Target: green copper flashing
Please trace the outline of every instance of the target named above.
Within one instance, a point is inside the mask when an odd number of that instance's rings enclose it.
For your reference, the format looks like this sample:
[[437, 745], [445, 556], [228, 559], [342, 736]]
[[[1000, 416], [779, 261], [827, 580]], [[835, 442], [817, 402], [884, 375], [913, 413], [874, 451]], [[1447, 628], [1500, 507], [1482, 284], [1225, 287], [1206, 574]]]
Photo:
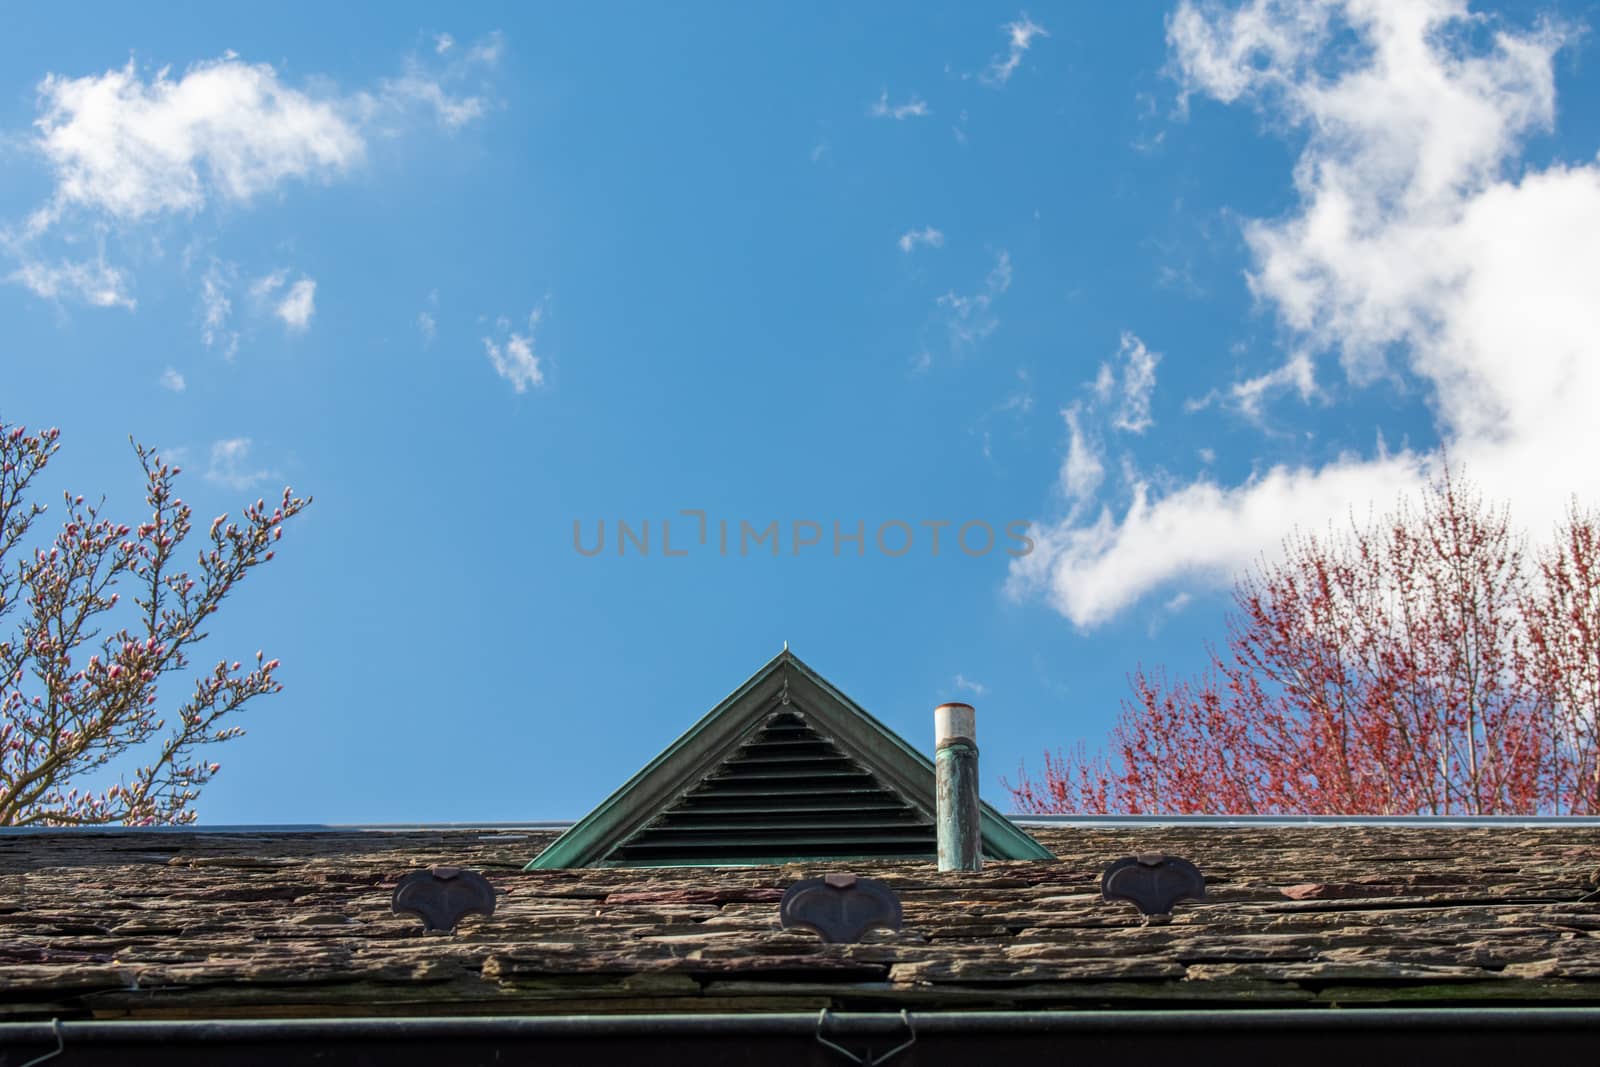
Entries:
[[[680, 856], [654, 864], [614, 856], [618, 849], [674, 806], [732, 757], [773, 715], [790, 708], [829, 740], [837, 750], [871, 775], [874, 785], [932, 825], [935, 813], [935, 768], [929, 757], [912, 747], [798, 659], [787, 647], [528, 864], [526, 870], [605, 866], [750, 865], [754, 859], [719, 862], [708, 856], [692, 862]], [[988, 804], [980, 805], [983, 854], [994, 859], [1053, 860], [1051, 853]], [[781, 842], [775, 841], [771, 856], [763, 855], [763, 863], [816, 858], [783, 855]], [[871, 853], [849, 858], [884, 858]]]

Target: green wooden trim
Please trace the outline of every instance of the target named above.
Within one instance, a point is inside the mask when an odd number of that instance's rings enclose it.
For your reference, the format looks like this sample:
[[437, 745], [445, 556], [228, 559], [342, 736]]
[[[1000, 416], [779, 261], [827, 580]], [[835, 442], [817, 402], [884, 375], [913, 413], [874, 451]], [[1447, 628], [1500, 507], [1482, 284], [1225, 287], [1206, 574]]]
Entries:
[[[604, 858], [618, 845], [685, 794], [733, 752], [748, 731], [759, 726], [787, 692], [792, 703], [852, 757], [915, 808], [934, 820], [934, 763], [844, 695], [785, 648], [526, 866], [526, 870], [615, 865]], [[1053, 854], [987, 804], [981, 806], [983, 853], [995, 859], [1054, 859]], [[713, 866], [751, 865], [722, 863]]]

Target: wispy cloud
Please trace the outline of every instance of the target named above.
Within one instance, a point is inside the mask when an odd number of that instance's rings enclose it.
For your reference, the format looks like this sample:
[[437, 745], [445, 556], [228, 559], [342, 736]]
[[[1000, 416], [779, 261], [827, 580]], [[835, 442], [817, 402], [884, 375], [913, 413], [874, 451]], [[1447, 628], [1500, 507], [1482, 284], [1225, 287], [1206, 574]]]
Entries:
[[1002, 400], [978, 415], [971, 432], [980, 437], [982, 454], [988, 459], [993, 459], [993, 429], [1009, 430], [1014, 436], [1022, 430], [1034, 405], [1034, 397], [1031, 376], [1027, 368], [1019, 368], [1016, 372], [1017, 386]]
[[995, 56], [981, 78], [984, 83], [993, 86], [1004, 86], [1020, 66], [1024, 56], [1032, 46], [1035, 38], [1050, 36], [1044, 28], [1031, 20], [1024, 11], [1015, 21], [1005, 24], [1002, 28], [1008, 37], [1008, 48], [1005, 54]]
[[439, 289], [432, 289], [428, 295], [425, 308], [417, 314], [417, 326], [422, 337], [423, 347], [428, 348], [432, 346], [437, 334], [437, 322], [436, 313], [439, 303]]
[[[1150, 412], [1150, 399], [1156, 382], [1155, 367], [1161, 358], [1160, 353], [1151, 352], [1137, 336], [1125, 330], [1121, 335], [1119, 350], [1115, 359], [1121, 370], [1121, 386], [1118, 409], [1113, 417], [1113, 425], [1119, 429], [1141, 435], [1152, 423]], [[1110, 364], [1102, 364], [1101, 382], [1111, 373]]]
[[907, 102], [899, 104], [890, 104], [887, 89], [870, 106], [867, 113], [870, 117], [900, 120], [913, 117], [926, 117], [932, 113], [925, 102], [913, 94]]
[[944, 233], [931, 226], [925, 226], [920, 230], [912, 230], [905, 233], [898, 239], [897, 243], [902, 252], [909, 253], [919, 245], [937, 248], [942, 247], [944, 240]]
[[515, 392], [523, 393], [531, 386], [540, 387], [545, 381], [540, 359], [535, 350], [535, 341], [539, 325], [543, 317], [545, 304], [541, 302], [529, 315], [526, 333], [511, 332], [509, 320], [502, 318], [496, 323], [501, 332], [510, 331], [502, 341], [489, 336], [482, 339], [489, 361], [499, 376], [510, 382]]
[[249, 470], [252, 441], [247, 436], [216, 441], [212, 446], [209, 465], [204, 477], [209, 481], [233, 490], [245, 490], [251, 488], [259, 482], [272, 476], [267, 470]]
[[[1538, 164], [1522, 155], [1525, 141], [1555, 123], [1554, 55], [1572, 36], [1551, 21], [1523, 31], [1498, 24], [1487, 37], [1465, 33], [1473, 19], [1461, 4], [1403, 5], [1329, 2], [1291, 7], [1271, 0], [1252, 0], [1233, 10], [1184, 1], [1169, 20], [1169, 45], [1183, 92], [1254, 105], [1275, 128], [1297, 127], [1303, 137], [1291, 178], [1299, 203], [1280, 216], [1245, 223], [1252, 291], [1288, 334], [1288, 357], [1279, 369], [1235, 385], [1229, 393], [1245, 412], [1259, 411], [1277, 389], [1312, 395], [1316, 357], [1335, 354], [1351, 386], [1395, 376], [1427, 396], [1441, 445], [1490, 496], [1506, 500], [1529, 530], [1548, 530], [1575, 492], [1592, 502], [1599, 493], [1600, 422], [1592, 415], [1600, 387], [1600, 301], [1594, 300], [1593, 279], [1600, 274], [1600, 163]], [[1126, 510], [1103, 508], [1093, 522], [1066, 521], [1041, 528], [1036, 551], [1012, 566], [1010, 586], [1019, 596], [1037, 592], [1081, 627], [1101, 622], [1174, 579], [1224, 585], [1262, 553], [1273, 553], [1292, 524], [1310, 530], [1416, 491], [1442, 468], [1442, 450], [1389, 452], [1380, 446], [1371, 455], [1349, 452], [1320, 465], [1263, 464], [1242, 484], [1222, 484], [1207, 477], [1159, 488], [1134, 473]]]
[[956, 689], [970, 692], [977, 696], [983, 696], [988, 690], [984, 684], [967, 678], [959, 673], [955, 676], [954, 685]]
[[180, 393], [186, 390], [186, 380], [180, 372], [169, 366], [163, 372], [160, 378], [160, 384], [165, 388], [176, 393]]
[[276, 305], [275, 313], [291, 331], [302, 332], [307, 329], [315, 310], [316, 281], [303, 277], [291, 285], [285, 297]]
[[1065, 496], [1075, 507], [1091, 499], [1104, 479], [1105, 469], [1101, 449], [1085, 434], [1080, 408], [1074, 404], [1061, 412], [1068, 429], [1068, 448], [1059, 471], [1059, 484]]
[[391, 125], [398, 116], [404, 128], [404, 118], [411, 109], [418, 107], [431, 114], [440, 125], [453, 132], [486, 115], [490, 107], [488, 88], [482, 78], [483, 73], [497, 64], [503, 47], [503, 38], [496, 32], [462, 53], [448, 33], [436, 39], [433, 56], [426, 60], [413, 56], [406, 59], [400, 77], [382, 80], [376, 93], [358, 94], [353, 100], [367, 125], [392, 133]]
[[1252, 420], [1260, 421], [1263, 405], [1272, 393], [1291, 387], [1303, 400], [1309, 400], [1315, 394], [1314, 365], [1309, 355], [1302, 351], [1296, 351], [1281, 366], [1265, 374], [1233, 384], [1230, 388], [1231, 395], [1239, 410]]
[[[279, 268], [257, 279], [250, 287], [250, 295], [259, 303], [269, 304], [273, 314], [283, 322], [287, 328], [294, 332], [302, 332], [308, 328], [315, 309], [316, 282], [303, 275], [285, 290], [289, 271]], [[283, 296], [277, 295], [282, 290]]]
[[1012, 267], [1008, 252], [1002, 249], [997, 255], [996, 263], [984, 280], [983, 286], [972, 295], [959, 295], [952, 290], [936, 299], [937, 306], [944, 310], [952, 345], [957, 350], [969, 348], [986, 338], [999, 326], [999, 320], [992, 310], [995, 300], [1009, 289], [1012, 279]]
[[288, 273], [286, 269], [279, 268], [255, 280], [251, 285], [249, 290], [251, 297], [259, 301], [264, 301], [270, 298], [285, 284]]
[[202, 341], [208, 348], [222, 344], [225, 358], [232, 359], [236, 355], [240, 341], [239, 332], [227, 329], [232, 309], [232, 302], [227, 294], [236, 272], [231, 264], [213, 261], [202, 279], [202, 291], [201, 298], [203, 314]]
[[128, 291], [128, 281], [125, 272], [107, 264], [102, 256], [93, 261], [61, 261], [53, 264], [35, 260], [24, 262], [8, 276], [8, 280], [22, 285], [38, 296], [49, 300], [76, 299], [97, 307], [122, 307], [133, 311], [137, 302]]
[[469, 63], [492, 67], [499, 62], [505, 48], [504, 35], [497, 30], [490, 33], [472, 46], [467, 53], [467, 59]]
[[486, 102], [479, 96], [452, 96], [437, 82], [417, 74], [409, 74], [385, 84], [385, 92], [395, 100], [413, 101], [430, 107], [440, 123], [453, 131], [483, 116], [486, 110]]

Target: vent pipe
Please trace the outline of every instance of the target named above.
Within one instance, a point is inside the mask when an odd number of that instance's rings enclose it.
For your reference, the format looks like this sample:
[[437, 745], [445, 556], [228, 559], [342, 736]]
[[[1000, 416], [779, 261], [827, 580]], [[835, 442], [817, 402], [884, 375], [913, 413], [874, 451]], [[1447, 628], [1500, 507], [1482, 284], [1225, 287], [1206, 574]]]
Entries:
[[982, 863], [978, 776], [978, 750], [975, 739], [975, 712], [972, 706], [962, 703], [945, 703], [935, 709], [937, 844], [938, 871], [978, 871]]

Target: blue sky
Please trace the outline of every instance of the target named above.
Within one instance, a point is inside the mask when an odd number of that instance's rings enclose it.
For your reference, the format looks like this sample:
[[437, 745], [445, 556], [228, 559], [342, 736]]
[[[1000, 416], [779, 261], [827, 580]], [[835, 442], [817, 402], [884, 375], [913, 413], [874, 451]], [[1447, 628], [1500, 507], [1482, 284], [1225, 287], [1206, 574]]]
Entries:
[[[1122, 5], [627, 6], [602, 19], [580, 6], [276, 5], [268, 15], [172, 3], [153, 15], [107, 4], [17, 17], [0, 46], [0, 308], [9, 334], [0, 420], [63, 430], [47, 491], [103, 492], [131, 520], [141, 501], [129, 434], [181, 459], [181, 490], [202, 521], [290, 485], [317, 498], [212, 627], [212, 656], [277, 655], [286, 691], [250, 706], [198, 808], [204, 823], [578, 818], [784, 644], [891, 726], [921, 743], [943, 699], [978, 706], [988, 799], [1004, 804], [999, 778], [1047, 748], [1104, 738], [1136, 665], [1193, 671], [1220, 638], [1232, 578], [1291, 530], [1390, 505], [1438, 471], [1442, 447], [1539, 535], [1573, 492], [1594, 500], [1600, 390], [1600, 97], [1593, 3]], [[739, 522], [779, 525], [779, 550], [739, 551]], [[617, 520], [652, 528], [650, 554], [616, 553]], [[962, 553], [949, 540], [967, 522], [999, 534], [990, 552]], [[1030, 522], [1031, 554], [1007, 556], [1011, 521]], [[574, 550], [575, 521], [587, 546], [604, 520], [607, 550], [590, 558]], [[794, 549], [795, 522], [817, 522], [821, 544]], [[867, 539], [833, 550], [833, 524]], [[687, 556], [662, 555], [662, 520]]]

